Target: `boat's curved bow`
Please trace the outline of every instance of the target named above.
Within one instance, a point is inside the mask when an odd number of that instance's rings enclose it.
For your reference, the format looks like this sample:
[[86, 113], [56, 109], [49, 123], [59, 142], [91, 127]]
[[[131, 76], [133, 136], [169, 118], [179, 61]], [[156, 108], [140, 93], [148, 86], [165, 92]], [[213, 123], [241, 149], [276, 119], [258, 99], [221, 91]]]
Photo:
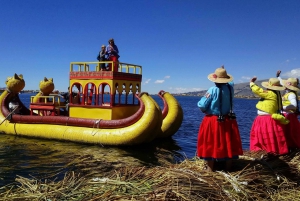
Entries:
[[165, 138], [170, 137], [176, 133], [180, 127], [182, 123], [183, 119], [183, 111], [181, 106], [174, 96], [169, 93], [162, 90], [158, 93], [159, 97], [163, 100], [164, 107], [163, 105], [162, 115], [163, 119], [161, 130], [162, 131], [158, 134], [157, 138]]

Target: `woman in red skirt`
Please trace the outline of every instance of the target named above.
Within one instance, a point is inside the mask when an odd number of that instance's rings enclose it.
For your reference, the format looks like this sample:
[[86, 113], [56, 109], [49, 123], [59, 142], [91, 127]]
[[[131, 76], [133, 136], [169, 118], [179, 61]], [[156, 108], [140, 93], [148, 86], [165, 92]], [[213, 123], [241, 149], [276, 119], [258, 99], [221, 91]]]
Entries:
[[215, 161], [226, 161], [226, 170], [231, 170], [232, 159], [237, 159], [239, 155], [243, 154], [242, 146], [238, 127], [235, 116], [232, 109], [234, 92], [233, 87], [233, 77], [227, 73], [223, 65], [221, 68], [217, 68], [214, 73], [208, 75], [209, 80], [215, 83], [215, 86], [211, 87], [201, 99], [198, 103], [198, 106], [205, 115], [199, 129], [197, 147], [197, 156], [206, 161], [207, 167], [207, 171], [213, 171], [214, 167]]
[[289, 123], [285, 128], [285, 135], [287, 143], [287, 145], [290, 151], [292, 151], [300, 148], [300, 126], [297, 115], [299, 114], [298, 97], [299, 86], [298, 88], [299, 80], [296, 78], [289, 78], [286, 80], [281, 79], [280, 75], [281, 71], [279, 70], [276, 75], [280, 81], [281, 84], [284, 85], [285, 89], [285, 93], [282, 98], [283, 112], [286, 117], [290, 122]]
[[119, 60], [118, 60], [120, 56], [119, 55], [119, 51], [117, 45], [116, 46], [113, 38], [112, 38], [110, 39], [109, 39], [108, 43], [110, 44], [108, 45], [107, 45], [106, 49], [107, 59], [109, 61], [113, 61], [113, 66], [110, 62], [108, 65], [108, 70], [110, 71], [114, 70], [112, 71], [118, 72]]
[[256, 105], [257, 111], [258, 116], [254, 119], [250, 133], [250, 150], [254, 151], [263, 150], [273, 154], [279, 155], [288, 153], [288, 149], [286, 140], [284, 132], [285, 126], [289, 122], [281, 113], [282, 107], [281, 96], [280, 91], [284, 90], [284, 88], [280, 83], [279, 79], [275, 78], [270, 78], [268, 82], [262, 82], [261, 85], [267, 89], [265, 90], [259, 87], [254, 83], [257, 78], [253, 77], [250, 81], [250, 87], [253, 93], [257, 95], [261, 98]]

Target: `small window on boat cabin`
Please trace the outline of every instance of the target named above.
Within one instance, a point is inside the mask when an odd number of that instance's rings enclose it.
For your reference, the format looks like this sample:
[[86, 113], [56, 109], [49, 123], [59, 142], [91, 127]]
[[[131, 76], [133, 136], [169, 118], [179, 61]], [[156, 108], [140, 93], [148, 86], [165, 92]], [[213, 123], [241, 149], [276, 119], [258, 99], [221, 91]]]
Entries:
[[94, 83], [89, 83], [85, 86], [84, 93], [84, 101], [85, 105], [96, 105], [96, 98], [97, 92], [96, 94], [97, 90], [96, 87]]
[[111, 89], [110, 85], [106, 83], [103, 83], [99, 86], [98, 91], [98, 100], [97, 104], [100, 106], [111, 106]]
[[73, 84], [73, 85], [71, 89], [70, 99], [71, 99], [70, 101], [74, 104], [81, 104], [82, 102], [82, 98], [81, 96], [82, 92], [82, 88], [81, 84], [77, 83]]

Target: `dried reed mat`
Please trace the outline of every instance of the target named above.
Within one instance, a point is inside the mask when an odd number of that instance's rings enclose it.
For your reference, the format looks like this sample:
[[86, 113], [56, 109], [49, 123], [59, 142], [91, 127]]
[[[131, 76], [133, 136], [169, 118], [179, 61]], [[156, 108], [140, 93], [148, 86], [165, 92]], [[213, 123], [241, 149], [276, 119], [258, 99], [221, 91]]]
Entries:
[[[72, 172], [66, 173], [63, 179], [59, 181], [19, 177], [16, 179], [17, 185], [10, 185], [0, 188], [0, 200], [44, 200], [48, 201], [65, 200], [87, 200], [91, 201], [138, 200], [155, 200], [159, 201], [164, 200], [172, 201], [195, 200], [291, 200], [300, 200], [300, 189], [299, 185], [300, 177], [300, 152], [297, 151], [285, 156], [276, 156], [267, 154], [263, 152], [247, 152], [237, 160], [233, 162], [233, 171], [229, 172], [225, 172], [220, 169], [214, 172], [208, 172], [204, 171], [205, 163], [196, 157], [192, 159], [186, 159], [179, 164], [170, 164], [161, 166], [147, 167], [130, 167], [124, 166], [113, 169], [104, 175], [97, 171], [95, 165], [93, 171], [89, 172], [76, 173]], [[89, 159], [90, 163], [96, 162]], [[86, 160], [86, 166], [90, 166]], [[99, 171], [104, 170], [101, 167]]]

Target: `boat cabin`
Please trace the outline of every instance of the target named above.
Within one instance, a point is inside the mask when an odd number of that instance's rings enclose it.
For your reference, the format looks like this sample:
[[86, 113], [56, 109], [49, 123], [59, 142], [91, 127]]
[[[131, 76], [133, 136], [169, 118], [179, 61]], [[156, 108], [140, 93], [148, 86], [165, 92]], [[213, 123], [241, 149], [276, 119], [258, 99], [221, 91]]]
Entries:
[[[69, 84], [70, 88], [69, 104], [66, 106], [61, 96], [52, 94], [44, 97], [41, 96], [42, 100], [37, 103], [31, 103], [31, 113], [34, 109], [39, 113], [48, 109], [48, 113], [40, 114], [41, 115], [61, 115], [66, 114], [70, 117], [87, 118], [92, 119], [115, 120], [125, 118], [134, 114], [139, 108], [139, 102], [135, 95], [141, 92], [142, 70], [142, 66], [119, 62], [118, 64], [111, 61], [102, 61], [100, 62], [70, 62]], [[115, 67], [108, 71], [101, 71], [100, 64], [104, 63]], [[61, 113], [61, 111], [65, 110], [69, 111]]]

